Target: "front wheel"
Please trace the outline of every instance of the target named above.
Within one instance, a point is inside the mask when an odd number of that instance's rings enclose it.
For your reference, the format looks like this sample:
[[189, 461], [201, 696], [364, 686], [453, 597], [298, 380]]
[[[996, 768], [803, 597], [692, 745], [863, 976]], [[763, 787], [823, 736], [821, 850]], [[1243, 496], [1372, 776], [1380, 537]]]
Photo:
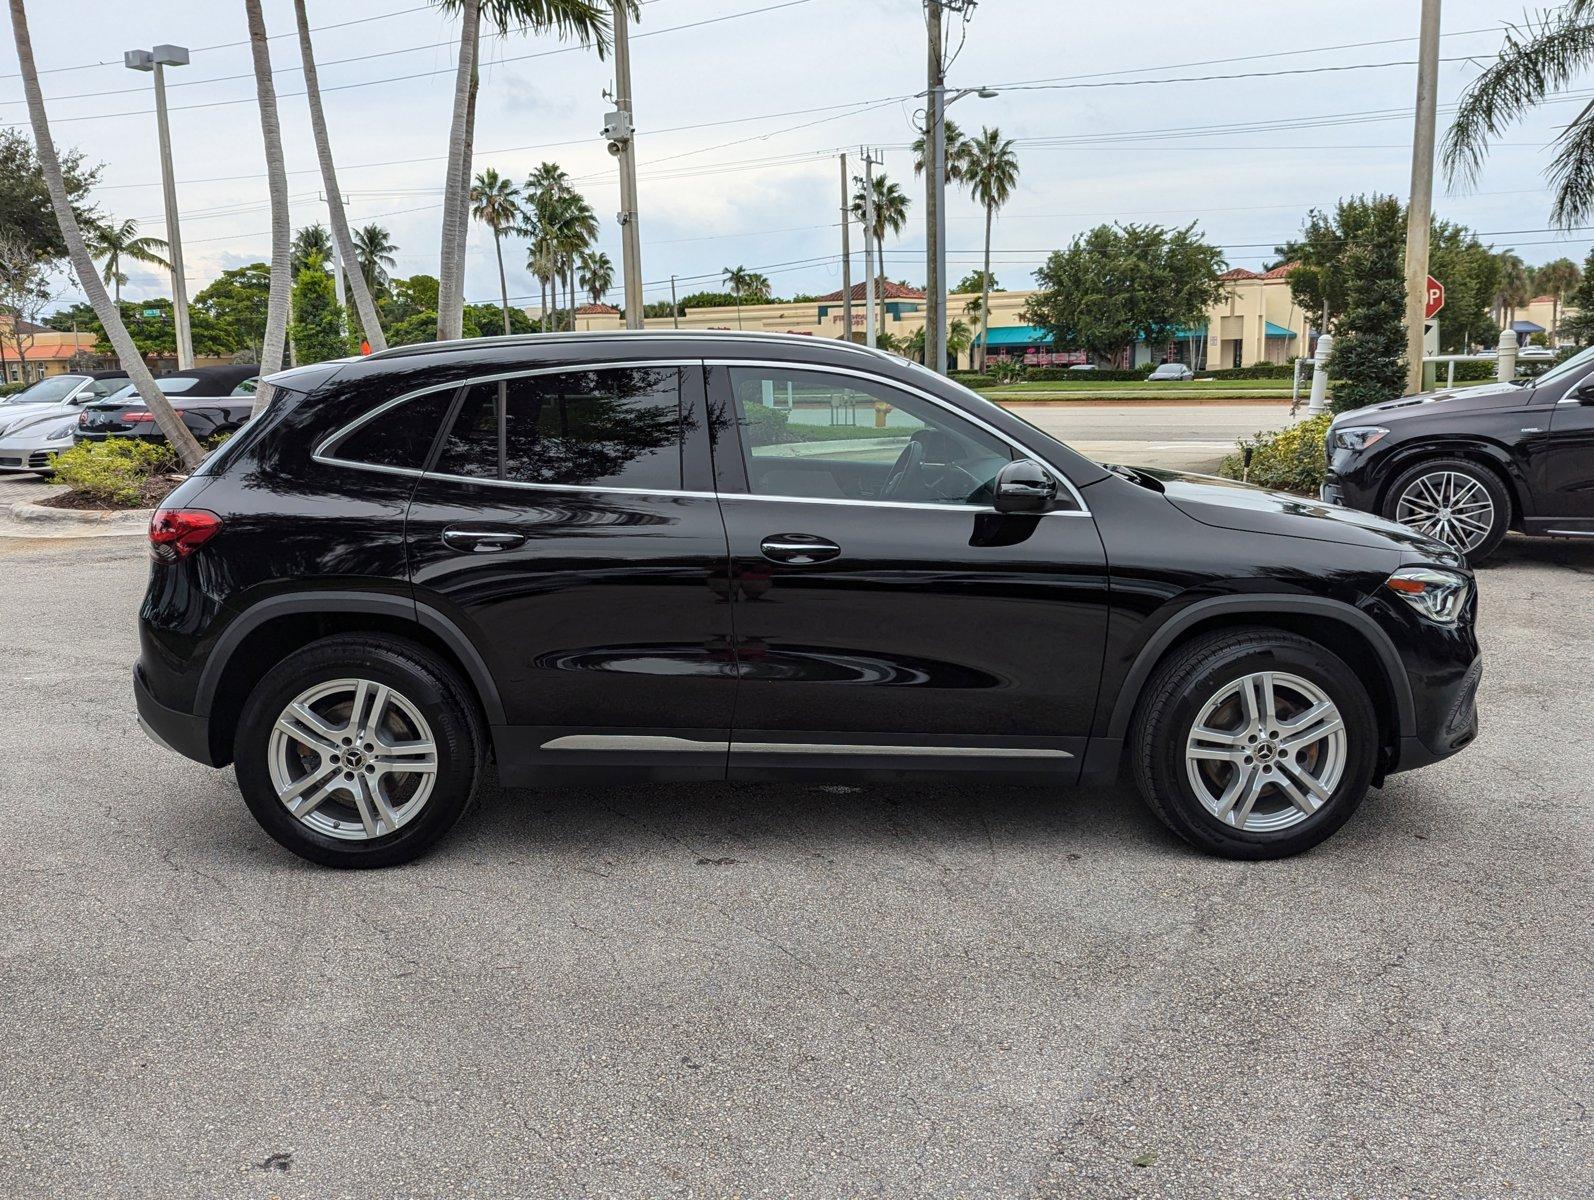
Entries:
[[1148, 806], [1177, 834], [1212, 853], [1236, 859], [1270, 859], [1296, 854], [1319, 844], [1349, 819], [1370, 786], [1379, 741], [1377, 719], [1364, 685], [1340, 658], [1316, 642], [1280, 631], [1257, 628], [1223, 631], [1195, 639], [1165, 660], [1148, 682], [1133, 728], [1132, 752], [1137, 785]]
[[235, 740], [235, 773], [247, 806], [267, 833], [292, 852], [321, 864], [340, 867], [379, 867], [406, 862], [425, 852], [453, 826], [472, 801], [483, 763], [485, 738], [475, 707], [455, 673], [423, 648], [395, 639], [338, 635], [313, 643], [274, 666], [255, 688], [242, 712]]
[[1509, 495], [1493, 472], [1462, 459], [1442, 459], [1419, 464], [1402, 473], [1389, 488], [1384, 504], [1384, 516], [1452, 546], [1475, 565], [1496, 551], [1508, 531], [1512, 513]]

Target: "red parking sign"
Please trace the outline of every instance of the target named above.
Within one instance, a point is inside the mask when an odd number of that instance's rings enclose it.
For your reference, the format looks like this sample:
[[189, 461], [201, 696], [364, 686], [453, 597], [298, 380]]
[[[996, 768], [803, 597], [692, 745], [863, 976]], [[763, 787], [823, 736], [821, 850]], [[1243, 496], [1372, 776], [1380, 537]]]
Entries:
[[1425, 319], [1431, 319], [1443, 308], [1445, 301], [1445, 291], [1443, 285], [1429, 274], [1427, 278], [1425, 305], [1424, 311]]

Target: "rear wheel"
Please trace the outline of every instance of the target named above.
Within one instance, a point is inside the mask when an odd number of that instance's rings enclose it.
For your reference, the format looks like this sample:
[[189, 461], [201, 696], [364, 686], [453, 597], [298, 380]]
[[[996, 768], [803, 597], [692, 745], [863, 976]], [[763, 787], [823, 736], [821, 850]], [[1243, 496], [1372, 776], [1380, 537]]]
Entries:
[[1441, 459], [1418, 464], [1400, 475], [1389, 489], [1384, 504], [1384, 516], [1452, 546], [1476, 564], [1494, 552], [1506, 535], [1511, 521], [1511, 498], [1493, 472], [1463, 459]]
[[1350, 817], [1370, 786], [1379, 736], [1376, 715], [1363, 684], [1343, 661], [1320, 645], [1293, 634], [1258, 628], [1220, 632], [1197, 638], [1168, 657], [1148, 682], [1133, 729], [1132, 750], [1137, 786], [1148, 805], [1176, 833], [1206, 850], [1230, 858], [1265, 859], [1297, 854], [1323, 841]]
[[420, 647], [394, 639], [338, 635], [312, 644], [279, 663], [261, 680], [244, 707], [235, 742], [235, 770], [246, 804], [265, 830], [283, 846], [308, 859], [333, 867], [393, 866], [421, 855], [448, 831], [473, 800], [486, 743], [475, 707], [452, 670]]

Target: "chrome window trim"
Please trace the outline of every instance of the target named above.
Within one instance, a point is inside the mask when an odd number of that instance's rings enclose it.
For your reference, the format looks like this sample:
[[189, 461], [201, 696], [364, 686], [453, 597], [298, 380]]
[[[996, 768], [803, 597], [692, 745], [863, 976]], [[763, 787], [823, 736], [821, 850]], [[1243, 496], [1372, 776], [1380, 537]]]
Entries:
[[[843, 367], [824, 365], [798, 364], [777, 360], [737, 359], [703, 359], [704, 367], [764, 367], [812, 373], [850, 376], [909, 393], [977, 426], [1019, 452], [1023, 457], [1039, 462], [1049, 470], [1067, 490], [1077, 506], [1075, 510], [1056, 510], [1042, 515], [1068, 515], [1089, 516], [1090, 512], [1079, 491], [1065, 473], [1049, 460], [975, 415], [914, 385], [876, 374]], [[996, 511], [989, 506], [926, 504], [908, 504], [904, 502], [835, 499], [827, 501], [815, 498], [756, 495], [752, 493], [720, 493], [724, 496], [769, 500], [820, 502], [925, 508], [947, 511]]]

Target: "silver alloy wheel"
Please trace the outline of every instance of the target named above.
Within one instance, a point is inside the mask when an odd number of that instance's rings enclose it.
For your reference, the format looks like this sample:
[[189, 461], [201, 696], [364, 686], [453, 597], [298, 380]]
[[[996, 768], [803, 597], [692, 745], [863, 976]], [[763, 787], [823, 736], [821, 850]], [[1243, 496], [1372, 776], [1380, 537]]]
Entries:
[[1465, 474], [1447, 470], [1438, 470], [1420, 476], [1407, 485], [1398, 498], [1394, 518], [1398, 522], [1446, 543], [1465, 553], [1483, 542], [1493, 530], [1496, 520], [1495, 505], [1483, 483]]
[[1284, 672], [1254, 672], [1225, 685], [1201, 708], [1188, 737], [1185, 755], [1188, 779], [1202, 805], [1227, 826], [1249, 832], [1277, 832], [1306, 820], [1326, 803], [1342, 779], [1347, 761], [1347, 736], [1339, 709], [1320, 688], [1303, 678]]
[[361, 841], [389, 835], [417, 817], [437, 782], [437, 746], [431, 728], [414, 704], [388, 686], [364, 679], [344, 678], [317, 684], [290, 701], [277, 720], [268, 741], [268, 763], [272, 786], [289, 813], [315, 831], [342, 840]]

